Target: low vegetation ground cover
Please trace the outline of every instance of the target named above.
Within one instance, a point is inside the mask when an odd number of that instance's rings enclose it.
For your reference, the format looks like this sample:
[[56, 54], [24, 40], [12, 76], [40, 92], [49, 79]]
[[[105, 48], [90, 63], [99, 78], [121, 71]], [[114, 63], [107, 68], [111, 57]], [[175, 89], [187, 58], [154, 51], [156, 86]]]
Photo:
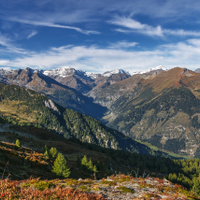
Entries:
[[[104, 179], [97, 180], [87, 179], [81, 179], [77, 180], [71, 179], [57, 179], [49, 180], [31, 179], [18, 181], [14, 181], [7, 179], [0, 180], [0, 198], [3, 200], [10, 199], [8, 200], [17, 199], [59, 199], [75, 199], [86, 200], [121, 199], [168, 199], [173, 200], [177, 199], [181, 200], [192, 199], [199, 199], [180, 185], [173, 184], [166, 179], [152, 178], [134, 178], [130, 176], [122, 175], [113, 176]], [[109, 182], [115, 184], [106, 184]]]

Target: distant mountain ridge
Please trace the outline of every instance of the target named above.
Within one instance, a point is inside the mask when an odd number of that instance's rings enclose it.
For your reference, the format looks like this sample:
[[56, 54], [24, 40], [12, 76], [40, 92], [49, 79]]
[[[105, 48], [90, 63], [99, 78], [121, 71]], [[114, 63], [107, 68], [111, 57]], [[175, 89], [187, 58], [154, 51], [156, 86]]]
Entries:
[[1, 69], [0, 72], [0, 82], [9, 85], [13, 84], [25, 87], [42, 93], [46, 95], [56, 102], [65, 107], [69, 109], [72, 109], [82, 113], [87, 114], [95, 118], [100, 119], [103, 115], [103, 113], [107, 110], [106, 108], [101, 106], [94, 103], [92, 99], [85, 96], [78, 91], [61, 83], [50, 77], [45, 75], [42, 70], [34, 70], [30, 68], [24, 68], [26, 69], [10, 70], [5, 70]]
[[43, 93], [62, 106], [72, 109], [87, 115], [94, 117], [110, 127], [121, 132], [125, 135], [138, 140], [149, 143], [159, 148], [183, 155], [189, 155], [193, 157], [200, 157], [199, 135], [200, 129], [200, 120], [198, 116], [200, 115], [199, 105], [200, 93], [200, 74], [190, 70], [177, 67], [166, 71], [162, 66], [158, 66], [149, 70], [145, 73], [140, 72], [131, 76], [122, 70], [117, 70], [113, 72], [107, 72], [103, 75], [92, 74], [66, 67], [48, 71], [34, 70], [29, 68], [22, 70], [14, 70], [10, 71], [0, 70], [0, 82], [8, 84], [14, 84], [26, 87]]
[[89, 78], [94, 80], [95, 79], [101, 76], [108, 77], [112, 76], [114, 74], [126, 74], [130, 76], [137, 74], [143, 74], [152, 71], [161, 70], [159, 71], [164, 71], [168, 70], [161, 65], [155, 67], [148, 69], [150, 70], [138, 71], [132, 70], [128, 71], [121, 69], [114, 70], [105, 72], [101, 74], [99, 73], [88, 72], [86, 71], [81, 70], [77, 70], [74, 68], [68, 67], [70, 66], [65, 66], [58, 68], [50, 70], [44, 70], [43, 73], [48, 76], [58, 76], [65, 77], [70, 76], [73, 74], [79, 75], [80, 77], [88, 79]]
[[8, 70], [0, 69], [0, 82], [7, 84], [16, 84], [22, 86], [29, 87], [34, 90], [34, 84], [28, 83], [35, 79], [31, 76], [34, 74], [39, 75], [41, 79], [44, 74], [43, 78], [49, 77], [60, 83], [76, 90], [84, 94], [88, 93], [94, 88], [99, 85], [103, 85], [107, 86], [131, 77], [132, 75], [148, 73], [154, 72], [158, 73], [162, 71], [167, 70], [163, 66], [159, 66], [154, 68], [152, 68], [146, 71], [126, 71], [122, 69], [115, 70], [102, 73], [103, 74], [83, 71], [81, 70], [77, 70], [68, 66], [50, 70], [40, 70], [28, 68], [22, 69], [12, 70]]
[[[13, 84], [25, 87], [43, 93], [59, 104], [67, 108], [75, 110], [81, 113], [86, 114], [104, 122], [103, 117], [107, 111], [106, 107], [99, 104], [93, 103], [92, 95], [88, 94], [90, 92], [94, 89], [98, 91], [111, 85], [115, 83], [120, 82], [131, 77], [129, 73], [121, 69], [103, 73], [104, 74], [98, 74], [87, 72], [69, 67], [61, 67], [56, 69], [50, 70], [37, 70], [29, 68], [13, 70], [8, 70], [0, 69], [0, 82], [6, 84]], [[159, 71], [162, 69], [158, 69]]]

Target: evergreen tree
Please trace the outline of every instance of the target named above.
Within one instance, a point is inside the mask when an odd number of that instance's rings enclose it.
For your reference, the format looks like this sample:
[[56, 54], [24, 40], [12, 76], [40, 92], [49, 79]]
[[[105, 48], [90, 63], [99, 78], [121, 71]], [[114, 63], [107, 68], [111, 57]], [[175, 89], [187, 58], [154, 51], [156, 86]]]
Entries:
[[47, 146], [45, 144], [44, 150], [44, 154], [47, 150], [48, 153], [49, 150]]
[[92, 171], [93, 171], [93, 164], [91, 159], [90, 159], [87, 164], [87, 168]]
[[193, 184], [192, 191], [196, 194], [200, 194], [200, 182], [199, 178], [195, 178], [197, 177], [193, 178]]
[[44, 153], [45, 159], [49, 159], [49, 154], [47, 149]]
[[56, 158], [56, 157], [58, 153], [57, 149], [55, 147], [51, 147], [50, 152], [49, 150], [49, 154], [52, 158]]
[[83, 158], [81, 161], [81, 165], [87, 166], [88, 160], [87, 161], [87, 156], [85, 154]]
[[19, 140], [17, 139], [15, 143], [15, 146], [18, 148], [22, 147], [21, 146], [21, 144]]
[[49, 159], [49, 152], [48, 154], [49, 150], [48, 148], [45, 144], [44, 151], [44, 155], [46, 159]]
[[67, 162], [64, 156], [60, 153], [58, 153], [56, 160], [55, 159], [52, 171], [54, 173], [58, 176], [61, 176], [65, 178], [69, 177], [70, 173], [70, 171], [67, 165]]
[[95, 181], [97, 179], [96, 176], [97, 171], [98, 172], [96, 165], [93, 166], [94, 177]]

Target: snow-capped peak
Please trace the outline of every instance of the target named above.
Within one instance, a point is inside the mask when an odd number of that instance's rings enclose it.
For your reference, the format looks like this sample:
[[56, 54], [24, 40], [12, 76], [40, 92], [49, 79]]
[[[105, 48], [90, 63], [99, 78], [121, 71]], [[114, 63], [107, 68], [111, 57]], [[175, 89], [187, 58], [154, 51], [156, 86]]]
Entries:
[[95, 79], [100, 76], [108, 77], [114, 74], [126, 74], [130, 75], [129, 73], [122, 69], [115, 70], [103, 73], [103, 74], [88, 72], [80, 70], [77, 70], [68, 66], [63, 66], [65, 67], [62, 67], [55, 69], [43, 71], [44, 74], [48, 76], [59, 76], [64, 78], [70, 76], [75, 75], [85, 79]]
[[168, 70], [161, 65], [160, 65], [158, 66], [157, 66], [153, 68], [150, 69], [150, 71], [159, 70], [164, 70], [164, 71]]
[[164, 71], [169, 70], [165, 68], [161, 65], [160, 65], [155, 67], [148, 69], [150, 70], [140, 71], [130, 70], [129, 73], [131, 76], [137, 74], [142, 74], [157, 70], [163, 70]]
[[64, 66], [62, 67], [50, 70], [47, 70], [43, 71], [44, 74], [48, 76], [58, 76], [65, 77], [70, 76], [73, 72], [74, 74], [75, 69], [68, 66]]
[[126, 71], [122, 69], [118, 69], [118, 70], [109, 71], [102, 74], [102, 76], [107, 77], [108, 77], [114, 74], [126, 74], [130, 75], [128, 71], [127, 73]]
[[86, 76], [92, 78], [90, 79], [95, 79], [101, 75], [96, 73], [90, 72], [85, 72]]
[[122, 69], [115, 70], [111, 71], [108, 71], [102, 74], [98, 73], [88, 72], [80, 70], [75, 70], [77, 69], [72, 68], [69, 66], [65, 66], [55, 69], [42, 71], [44, 72], [42, 73], [48, 76], [59, 76], [64, 78], [70, 76], [75, 75], [80, 77], [84, 79], [93, 79], [93, 80], [99, 77], [100, 76], [109, 77], [114, 74], [126, 74], [131, 76], [137, 74], [141, 74], [149, 72], [156, 70], [168, 70], [161, 65], [160, 65], [145, 71], [138, 71], [134, 70], [126, 71]]
[[75, 75], [81, 77], [79, 78], [88, 79], [93, 79], [97, 78], [98, 74], [93, 73], [89, 72], [86, 72], [81, 70], [77, 70], [68, 66], [65, 66], [55, 69], [43, 71], [44, 74], [48, 76], [59, 76], [64, 78], [70, 76]]
[[141, 72], [141, 74], [146, 73], [157, 70], [161, 70], [165, 71], [168, 70], [161, 65], [160, 65], [158, 66], [157, 66], [153, 68], [151, 68], [148, 70]]

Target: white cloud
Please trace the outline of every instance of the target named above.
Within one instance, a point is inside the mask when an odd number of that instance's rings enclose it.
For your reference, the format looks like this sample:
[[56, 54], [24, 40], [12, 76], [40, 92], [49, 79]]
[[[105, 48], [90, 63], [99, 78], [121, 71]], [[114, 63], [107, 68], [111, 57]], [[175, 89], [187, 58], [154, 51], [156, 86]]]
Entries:
[[131, 70], [146, 70], [155, 66], [162, 65], [167, 68], [171, 68], [176, 66], [185, 67], [191, 69], [195, 69], [200, 67], [200, 40], [198, 39], [188, 40], [184, 42], [177, 43], [159, 46], [153, 50], [145, 51], [139, 51], [127, 49], [126, 48], [122, 49], [100, 48], [96, 46], [64, 46], [56, 48], [52, 48], [45, 52], [38, 53], [36, 52], [28, 52], [23, 57], [11, 60], [0, 61], [0, 65], [6, 67], [14, 67], [21, 68], [30, 67], [38, 69], [49, 69], [58, 67], [63, 66], [70, 66], [75, 68], [84, 70], [88, 71], [103, 72], [122, 68], [128, 71]]
[[72, 26], [63, 25], [57, 24], [51, 22], [39, 21], [29, 20], [21, 19], [13, 18], [8, 19], [11, 21], [14, 21], [26, 24], [37, 26], [42, 26], [51, 27], [58, 28], [69, 29], [74, 30], [83, 34], [89, 35], [90, 34], [100, 34], [100, 32], [92, 30], [84, 30], [78, 27]]
[[193, 36], [200, 37], [200, 32], [196, 31], [191, 31], [179, 29], [172, 30], [170, 29], [164, 29], [159, 25], [155, 27], [146, 24], [142, 24], [139, 22], [130, 18], [124, 17], [117, 17], [112, 20], [111, 20], [107, 22], [118, 26], [124, 27], [126, 29], [121, 28], [117, 29], [114, 29], [119, 32], [129, 33], [134, 32], [140, 33], [145, 35], [154, 36], [164, 37], [168, 35], [181, 36]]
[[[139, 22], [130, 18], [122, 17], [117, 17], [112, 20], [111, 20], [107, 22], [116, 25], [121, 26], [128, 29], [128, 31], [136, 32], [152, 36], [156, 36], [163, 37], [163, 32], [161, 27], [160, 26], [154, 27], [146, 24], [142, 24]], [[122, 32], [123, 32], [123, 28], [122, 30], [118, 30]], [[125, 30], [124, 30], [125, 32], [127, 31]]]
[[16, 47], [13, 43], [13, 41], [9, 38], [5, 36], [0, 33], [0, 48], [1, 46], [0, 50], [3, 51], [12, 53], [16, 53], [23, 54], [25, 53], [24, 49]]
[[9, 60], [5, 60], [1, 59], [0, 61], [0, 65], [4, 65], [9, 64]]
[[31, 32], [27, 37], [27, 39], [29, 39], [37, 34], [38, 34], [38, 32], [34, 30], [34, 31]]
[[135, 42], [130, 42], [123, 40], [125, 41], [120, 41], [113, 43], [110, 44], [109, 48], [117, 49], [126, 48], [134, 47], [139, 43]]

